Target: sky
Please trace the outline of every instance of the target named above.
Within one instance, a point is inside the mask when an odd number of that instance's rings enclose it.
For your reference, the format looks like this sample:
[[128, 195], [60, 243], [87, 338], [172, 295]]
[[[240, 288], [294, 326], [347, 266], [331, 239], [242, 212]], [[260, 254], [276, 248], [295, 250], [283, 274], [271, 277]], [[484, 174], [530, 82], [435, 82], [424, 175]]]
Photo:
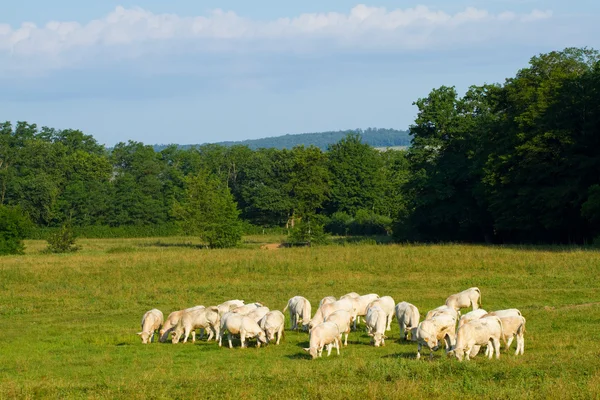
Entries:
[[324, 1], [305, 0], [301, 2], [228, 0], [212, 1], [184, 0], [91, 1], [71, 0], [24, 0], [0, 3], [0, 121], [26, 121], [60, 129], [80, 129], [110, 147], [120, 141], [134, 140], [150, 144], [189, 144], [258, 138], [285, 134], [374, 127], [407, 129], [418, 111], [412, 103], [440, 85], [455, 86], [462, 93], [471, 85], [500, 83], [527, 65], [531, 56], [572, 46], [600, 48], [600, 2], [583, 0], [563, 1], [520, 0], [422, 1]]

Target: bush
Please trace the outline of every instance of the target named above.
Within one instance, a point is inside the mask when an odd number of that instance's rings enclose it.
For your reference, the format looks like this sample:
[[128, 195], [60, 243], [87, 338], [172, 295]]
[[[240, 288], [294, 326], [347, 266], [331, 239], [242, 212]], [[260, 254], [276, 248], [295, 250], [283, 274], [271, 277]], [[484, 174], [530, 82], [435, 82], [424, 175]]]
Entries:
[[23, 241], [31, 227], [31, 223], [29, 219], [24, 213], [20, 207], [0, 206], [0, 255], [19, 254], [23, 254], [25, 248]]
[[327, 243], [328, 236], [324, 233], [323, 225], [318, 219], [311, 221], [309, 218], [307, 221], [303, 220], [299, 221], [290, 231], [288, 238], [288, 243], [292, 245], [301, 245], [306, 244], [309, 246]]
[[348, 235], [351, 223], [352, 223], [353, 219], [350, 215], [344, 212], [336, 212], [332, 214], [327, 223], [325, 229], [329, 232], [335, 235], [345, 236]]
[[54, 233], [47, 239], [48, 245], [46, 252], [51, 253], [63, 253], [74, 252], [80, 249], [80, 247], [75, 245], [76, 237], [70, 222], [67, 222], [61, 226], [60, 230]]
[[353, 217], [343, 212], [335, 212], [330, 218], [326, 226], [328, 232], [339, 235], [389, 235], [392, 231], [392, 226], [393, 220], [387, 216], [380, 215], [368, 210], [358, 210], [355, 216]]

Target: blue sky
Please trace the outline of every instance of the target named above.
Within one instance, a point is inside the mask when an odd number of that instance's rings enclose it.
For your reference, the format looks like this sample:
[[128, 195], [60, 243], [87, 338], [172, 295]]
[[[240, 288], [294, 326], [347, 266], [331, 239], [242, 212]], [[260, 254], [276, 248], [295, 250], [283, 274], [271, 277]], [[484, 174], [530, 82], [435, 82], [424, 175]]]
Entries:
[[151, 143], [198, 143], [263, 137], [291, 133], [374, 127], [406, 129], [417, 112], [411, 103], [439, 85], [455, 85], [461, 91], [472, 84], [499, 82], [511, 76], [535, 54], [571, 46], [600, 47], [600, 3], [585, 0], [568, 2], [525, 0], [452, 1], [381, 1], [376, 2], [338, 1], [321, 2], [243, 1], [149, 0], [127, 1], [25, 0], [0, 4], [0, 120], [24, 120], [54, 127], [81, 129], [109, 146], [128, 139]]

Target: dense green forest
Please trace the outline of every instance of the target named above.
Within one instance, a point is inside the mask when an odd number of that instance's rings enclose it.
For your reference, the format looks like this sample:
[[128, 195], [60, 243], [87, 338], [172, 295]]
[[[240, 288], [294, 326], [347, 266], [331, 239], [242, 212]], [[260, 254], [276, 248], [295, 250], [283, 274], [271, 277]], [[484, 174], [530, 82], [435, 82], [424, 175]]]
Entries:
[[[315, 146], [324, 151], [331, 145], [337, 142], [349, 134], [357, 133], [361, 135], [363, 142], [374, 147], [405, 147], [410, 145], [410, 137], [407, 131], [391, 129], [369, 128], [364, 130], [360, 129], [353, 130], [337, 131], [314, 133], [290, 134], [275, 137], [238, 141], [229, 141], [216, 143], [217, 145], [228, 146], [243, 145], [255, 150], [262, 148], [291, 149], [296, 146], [302, 145], [307, 146]], [[167, 145], [155, 145], [154, 150], [160, 151], [167, 147]], [[189, 149], [199, 145], [181, 145], [180, 148], [185, 149]]]
[[[0, 205], [19, 206], [38, 227], [59, 226], [68, 219], [78, 227], [147, 227], [148, 231], [164, 226], [185, 227], [178, 216], [194, 212], [185, 205], [196, 200], [203, 189], [223, 194], [218, 201], [223, 209], [249, 226], [272, 227], [312, 220], [314, 226], [323, 226], [332, 233], [392, 233], [400, 240], [517, 243], [580, 243], [593, 241], [600, 233], [600, 58], [596, 50], [572, 48], [533, 57], [529, 65], [501, 84], [473, 86], [461, 97], [454, 87], [441, 86], [417, 101], [418, 115], [410, 129], [411, 145], [407, 150], [378, 151], [364, 141], [365, 134], [379, 135], [373, 130], [343, 136], [324, 150], [316, 146], [295, 146], [290, 149], [264, 148], [253, 149], [246, 145], [203, 145], [184, 149], [172, 144], [156, 152], [153, 146], [137, 142], [120, 143], [109, 150], [98, 144], [94, 138], [77, 130], [57, 130], [23, 122], [0, 125]], [[237, 205], [237, 212], [227, 205], [228, 197]]]

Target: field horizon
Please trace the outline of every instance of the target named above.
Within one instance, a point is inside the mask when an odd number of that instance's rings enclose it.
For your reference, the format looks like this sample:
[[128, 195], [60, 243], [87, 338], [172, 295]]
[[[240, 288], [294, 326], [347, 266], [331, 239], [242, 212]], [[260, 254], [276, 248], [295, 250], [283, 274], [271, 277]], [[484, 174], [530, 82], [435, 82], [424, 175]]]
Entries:
[[[597, 339], [600, 320], [600, 260], [598, 251], [581, 247], [456, 245], [349, 244], [307, 248], [260, 249], [261, 244], [278, 242], [280, 236], [246, 236], [242, 248], [222, 250], [202, 250], [196, 238], [80, 239], [81, 252], [59, 255], [43, 254], [44, 241], [26, 241], [26, 255], [0, 257], [0, 319], [4, 328], [4, 339], [0, 344], [0, 398], [183, 398], [195, 395], [211, 398], [404, 398], [408, 396], [444, 398], [468, 395], [487, 398], [594, 398], [600, 394], [600, 344]], [[481, 355], [467, 363], [445, 357], [441, 349], [430, 362], [427, 349], [422, 360], [415, 360], [417, 344], [402, 342], [395, 319], [385, 347], [372, 347], [362, 325], [350, 334], [348, 348], [314, 361], [301, 349], [308, 346], [308, 334], [289, 331], [289, 316], [286, 312], [286, 332], [281, 345], [257, 349], [252, 339], [249, 349], [239, 349], [239, 339], [232, 350], [204, 340], [186, 344], [156, 343], [143, 346], [137, 334], [143, 313], [156, 306], [166, 317], [172, 311], [196, 305], [215, 305], [230, 299], [261, 302], [272, 309], [283, 310], [289, 298], [299, 294], [311, 300], [313, 315], [321, 298], [330, 295], [338, 297], [352, 291], [392, 296], [396, 302], [407, 301], [417, 305], [423, 318], [427, 311], [444, 303], [447, 296], [472, 286], [481, 288], [483, 309], [519, 308], [527, 319], [524, 356], [514, 356], [514, 346], [506, 353], [503, 344], [500, 360], [487, 360]]]

